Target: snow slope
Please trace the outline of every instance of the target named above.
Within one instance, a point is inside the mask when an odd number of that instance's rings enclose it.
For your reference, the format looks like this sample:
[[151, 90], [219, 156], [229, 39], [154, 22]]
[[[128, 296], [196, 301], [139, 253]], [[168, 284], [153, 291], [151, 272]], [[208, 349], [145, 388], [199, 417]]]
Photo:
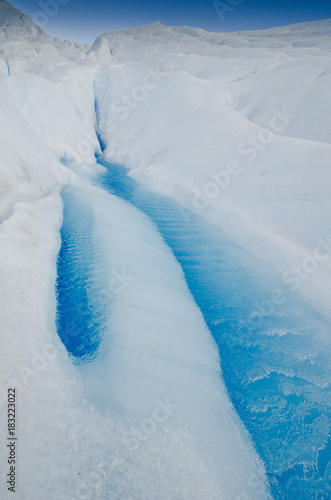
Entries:
[[[102, 151], [108, 159], [128, 166], [130, 175], [157, 191], [174, 197], [205, 217], [282, 276], [294, 264], [307, 267], [297, 290], [322, 311], [330, 315], [331, 258], [321, 259], [313, 273], [310, 265], [320, 238], [328, 239], [330, 214], [330, 105], [327, 98], [330, 86], [330, 20], [261, 32], [214, 34], [191, 28], [170, 28], [157, 23], [141, 28], [101, 35], [91, 47], [51, 38], [5, 0], [0, 0], [0, 173], [1, 177], [0, 214], [0, 319], [3, 342], [1, 399], [12, 383], [19, 390], [20, 498], [70, 498], [107, 498], [111, 487], [114, 498], [268, 498], [264, 469], [245, 430], [234, 412], [221, 379], [217, 350], [184, 281], [180, 268], [149, 222], [121, 203], [91, 187], [91, 178], [99, 169], [94, 156]], [[133, 264], [138, 278], [113, 305], [115, 343], [111, 365], [93, 374], [72, 364], [56, 333], [55, 306], [56, 257], [59, 249], [63, 206], [60, 192], [65, 185], [73, 186], [92, 207], [99, 224], [94, 235], [109, 252], [112, 269]], [[169, 411], [169, 418], [152, 433], [145, 427], [168, 398], [181, 404]], [[113, 404], [105, 408], [89, 382], [100, 371], [105, 375], [107, 397]], [[143, 287], [151, 303], [155, 297], [154, 311], [149, 310], [140, 294]], [[144, 440], [132, 439], [132, 430], [144, 433]], [[154, 259], [146, 263], [143, 256], [154, 251]], [[164, 316], [164, 330], [154, 317]], [[140, 336], [134, 337], [132, 324]], [[156, 362], [155, 351], [163, 361]], [[7, 464], [1, 463], [1, 475]]]
[[[242, 245], [273, 265], [281, 275], [313, 254], [319, 237], [326, 238], [329, 233], [330, 206], [329, 199], [330, 173], [329, 163], [331, 134], [330, 107], [327, 97], [330, 81], [329, 37], [331, 25], [329, 20], [318, 23], [251, 33], [225, 34], [207, 34], [200, 30], [164, 27], [153, 25], [128, 32], [103, 35], [95, 44], [96, 54], [107, 45], [115, 62], [103, 72], [102, 81], [110, 82], [112, 92], [96, 90], [97, 99], [100, 103], [99, 123], [106, 148], [105, 153], [110, 159], [129, 166], [132, 176], [157, 190], [175, 197], [220, 226]], [[330, 259], [323, 264], [323, 272], [310, 273], [308, 281], [301, 278], [300, 290], [326, 312], [330, 312], [327, 295], [330, 291]], [[210, 187], [216, 176], [219, 180], [219, 187]], [[147, 78], [151, 71], [159, 73]], [[101, 83], [100, 89], [109, 87]]]

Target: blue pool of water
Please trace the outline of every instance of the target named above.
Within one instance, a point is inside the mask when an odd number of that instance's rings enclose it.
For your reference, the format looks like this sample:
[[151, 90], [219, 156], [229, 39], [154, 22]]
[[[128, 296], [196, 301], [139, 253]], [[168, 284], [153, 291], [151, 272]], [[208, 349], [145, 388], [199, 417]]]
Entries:
[[104, 313], [95, 298], [101, 286], [101, 278], [95, 270], [96, 264], [100, 261], [99, 250], [94, 246], [93, 237], [93, 213], [89, 206], [71, 187], [63, 189], [62, 195], [64, 207], [63, 222], [61, 229], [61, 246], [57, 263], [57, 330], [61, 339], [72, 359], [77, 364], [89, 362], [97, 356], [105, 325]]
[[[316, 332], [320, 333], [319, 338], [328, 337], [331, 327], [311, 308], [302, 302], [264, 269], [262, 265], [250, 257], [218, 230], [203, 222], [202, 218], [184, 209], [174, 201], [145, 189], [128, 176], [124, 167], [101, 162], [107, 170], [94, 181], [98, 186], [130, 203], [150, 217], [182, 267], [189, 288], [202, 313], [219, 349], [224, 379], [231, 399], [240, 417], [249, 431], [259, 453], [265, 463], [272, 494], [276, 500], [331, 499], [330, 480], [331, 425], [329, 382], [330, 365], [329, 352], [313, 339]], [[98, 291], [104, 287], [100, 249], [96, 248], [93, 236], [93, 213], [85, 199], [69, 187], [63, 191], [64, 219], [61, 231], [62, 244], [58, 259], [58, 307], [57, 322], [59, 335], [76, 364], [90, 362], [97, 356], [109, 313], [101, 309]], [[280, 303], [271, 302], [270, 298], [276, 289], [282, 290]]]

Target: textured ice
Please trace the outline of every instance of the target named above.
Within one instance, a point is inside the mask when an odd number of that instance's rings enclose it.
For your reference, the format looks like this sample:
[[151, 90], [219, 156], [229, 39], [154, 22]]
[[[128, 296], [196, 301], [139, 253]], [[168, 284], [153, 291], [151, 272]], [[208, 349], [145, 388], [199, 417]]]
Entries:
[[[51, 38], [28, 18], [2, 0], [0, 4], [0, 243], [0, 320], [3, 339], [1, 358], [2, 395], [12, 383], [19, 391], [20, 462], [18, 496], [24, 498], [82, 499], [87, 498], [267, 498], [267, 476], [275, 498], [296, 495], [324, 498], [330, 473], [329, 396], [331, 253], [329, 228], [330, 212], [330, 20], [250, 33], [207, 33], [200, 29], [165, 27], [158, 23], [141, 28], [102, 35], [92, 47]], [[185, 207], [179, 219], [178, 207], [161, 199], [160, 192], [191, 208], [214, 176], [234, 163], [239, 163], [240, 172], [192, 218]], [[125, 165], [139, 185], [130, 184], [112, 167], [111, 187], [122, 200], [97, 186], [102, 169], [95, 160], [102, 150], [108, 160]], [[303, 279], [295, 293], [280, 278], [295, 266], [308, 265], [324, 239], [323, 261]], [[288, 299], [270, 311], [264, 301], [280, 286]], [[271, 138], [266, 131], [276, 122], [278, 128], [269, 145], [260, 143]], [[78, 337], [74, 323], [83, 326], [85, 341], [77, 345]], [[139, 191], [141, 183], [150, 187], [155, 195]], [[6, 471], [5, 457], [0, 453], [1, 470]], [[248, 149], [248, 141], [261, 149]], [[62, 270], [57, 280], [56, 262]]]
[[170, 200], [143, 189], [127, 176], [123, 167], [106, 164], [107, 170], [101, 181], [105, 188], [129, 201], [149, 215], [154, 221], [182, 267], [189, 287], [219, 347], [224, 378], [231, 397], [240, 416], [249, 430], [266, 465], [268, 475], [275, 498], [308, 498], [314, 494], [324, 497], [329, 491], [328, 481], [331, 414], [329, 394], [330, 376], [330, 352], [326, 344], [320, 341], [321, 332], [330, 332], [330, 324], [306, 304], [284, 295], [279, 305], [265, 302], [274, 290], [281, 288], [281, 283], [268, 275], [261, 264], [248, 257], [225, 236], [202, 223], [201, 219]]
[[[153, 440], [156, 455], [159, 451], [157, 427], [169, 437], [184, 433], [191, 443], [186, 450], [192, 468], [197, 460], [205, 469], [189, 484], [183, 484], [183, 475], [179, 473], [178, 493], [174, 493], [166, 472], [161, 485], [158, 475], [154, 478], [156, 491], [163, 495], [179, 498], [183, 495], [198, 499], [208, 482], [208, 497], [215, 498], [223, 491], [228, 498], [235, 498], [246, 491], [258, 498], [268, 498], [262, 465], [245, 431], [234, 412], [222, 381], [217, 350], [201, 314], [194, 302], [185, 282], [181, 268], [151, 220], [134, 207], [86, 181], [74, 181], [63, 191], [64, 207], [64, 218], [61, 231], [62, 243], [58, 261], [58, 332], [79, 373], [78, 377], [86, 401], [111, 422], [119, 417], [129, 424], [122, 437], [130, 452], [147, 439]], [[125, 490], [115, 477], [113, 487], [120, 488], [118, 495], [138, 495], [137, 485], [128, 485]], [[137, 461], [130, 456], [130, 474], [134, 474]], [[144, 497], [153, 498], [152, 490], [145, 486]], [[159, 213], [167, 217], [167, 209], [161, 203]], [[128, 177], [120, 175], [118, 186]], [[101, 498], [108, 498], [106, 488]], [[161, 426], [167, 420], [167, 430]], [[150, 408], [150, 418], [145, 408]], [[108, 451], [105, 444], [103, 454]]]

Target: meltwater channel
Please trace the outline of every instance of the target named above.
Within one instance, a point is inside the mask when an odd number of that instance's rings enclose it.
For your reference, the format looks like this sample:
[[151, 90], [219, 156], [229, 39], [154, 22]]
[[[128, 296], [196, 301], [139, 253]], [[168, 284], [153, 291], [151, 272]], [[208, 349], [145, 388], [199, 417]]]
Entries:
[[[127, 175], [127, 170], [121, 166], [101, 161], [106, 170], [95, 182], [98, 186], [133, 205], [150, 217], [182, 267], [189, 288], [219, 348], [224, 380], [235, 408], [251, 435], [257, 450], [265, 463], [273, 498], [287, 500], [331, 498], [330, 477], [331, 438], [330, 433], [329, 352], [313, 340], [317, 331], [330, 331], [330, 325], [306, 304], [301, 302], [275, 278], [268, 275], [261, 265], [250, 258], [237, 246], [213, 227], [207, 225], [200, 216], [190, 213], [172, 200], [144, 188]], [[102, 265], [93, 241], [93, 217], [89, 209], [69, 188], [63, 191], [64, 219], [61, 231], [62, 244], [58, 259], [58, 308], [57, 321], [58, 333], [75, 363], [92, 362], [97, 355], [105, 321], [104, 312], [93, 298], [103, 285]], [[282, 289], [285, 299], [277, 305], [266, 301], [276, 289]]]

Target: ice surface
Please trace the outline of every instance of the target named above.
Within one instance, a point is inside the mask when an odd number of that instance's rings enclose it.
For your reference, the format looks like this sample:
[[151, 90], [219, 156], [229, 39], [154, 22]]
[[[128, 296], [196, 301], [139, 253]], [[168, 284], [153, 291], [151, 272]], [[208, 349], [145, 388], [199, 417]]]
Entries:
[[[4, 395], [7, 385], [15, 382], [20, 394], [20, 450], [21, 458], [19, 496], [35, 500], [37, 490], [43, 498], [194, 498], [266, 498], [266, 475], [251, 440], [276, 477], [270, 480], [306, 494], [304, 476], [322, 498], [320, 477], [328, 478], [329, 429], [325, 410], [329, 401], [329, 331], [321, 314], [330, 319], [331, 262], [329, 257], [330, 183], [330, 20], [258, 32], [223, 34], [188, 28], [169, 28], [158, 23], [128, 31], [103, 34], [91, 47], [51, 38], [5, 1], [0, 1], [0, 169], [1, 181], [0, 212], [1, 330], [3, 345], [1, 364]], [[196, 210], [198, 219], [210, 222], [231, 246], [222, 249], [222, 257], [208, 244], [188, 239], [208, 265], [199, 266], [185, 246], [175, 247], [171, 234], [163, 233], [178, 262], [152, 223], [131, 206], [91, 184], [101, 170], [94, 157], [103, 151], [108, 159], [126, 166], [135, 180]], [[72, 192], [71, 201], [84, 200], [84, 210], [73, 207], [68, 236], [89, 234], [85, 257], [68, 258], [68, 273], [72, 264], [86, 262], [77, 273], [87, 277], [89, 294], [82, 300], [91, 315], [83, 319], [103, 325], [90, 363], [73, 362], [56, 333], [56, 262], [67, 217], [62, 225], [64, 188]], [[249, 291], [254, 287], [259, 298], [284, 285], [288, 298], [285, 314], [267, 315], [258, 312]], [[238, 263], [249, 262], [251, 254], [263, 263], [257, 276], [247, 277]], [[297, 288], [294, 293], [281, 278], [304, 266], [310, 271], [296, 277]], [[274, 436], [264, 440], [255, 428], [258, 421], [283, 438], [284, 447]], [[112, 289], [123, 272], [135, 277], [119, 295]], [[169, 397], [174, 407], [163, 423], [154, 421]], [[240, 323], [242, 316], [266, 323], [252, 332]], [[210, 273], [210, 265], [225, 272], [226, 286], [219, 286], [218, 273]], [[217, 189], [209, 183], [225, 173], [229, 182]], [[226, 393], [223, 378], [237, 410], [251, 435], [243, 428]], [[223, 372], [221, 377], [217, 349], [209, 330], [219, 342]], [[306, 445], [304, 454], [298, 458], [300, 443]], [[223, 307], [212, 307], [216, 297]], [[75, 222], [77, 212], [87, 216]], [[203, 286], [207, 296], [198, 295]]]

